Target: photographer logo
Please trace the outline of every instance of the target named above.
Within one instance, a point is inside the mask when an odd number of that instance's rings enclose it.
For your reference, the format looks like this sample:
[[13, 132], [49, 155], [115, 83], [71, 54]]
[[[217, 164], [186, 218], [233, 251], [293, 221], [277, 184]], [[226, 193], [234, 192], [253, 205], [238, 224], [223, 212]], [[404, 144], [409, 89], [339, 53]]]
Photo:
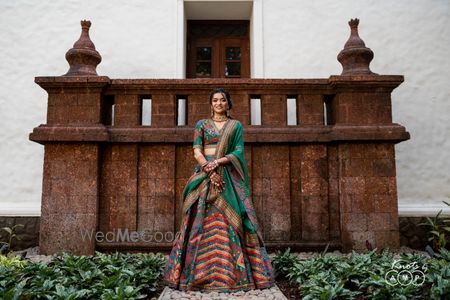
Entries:
[[417, 262], [409, 262], [402, 260], [394, 260], [391, 268], [385, 275], [385, 279], [388, 284], [392, 286], [406, 286], [410, 285], [419, 286], [423, 284], [425, 279], [426, 266], [419, 266]]

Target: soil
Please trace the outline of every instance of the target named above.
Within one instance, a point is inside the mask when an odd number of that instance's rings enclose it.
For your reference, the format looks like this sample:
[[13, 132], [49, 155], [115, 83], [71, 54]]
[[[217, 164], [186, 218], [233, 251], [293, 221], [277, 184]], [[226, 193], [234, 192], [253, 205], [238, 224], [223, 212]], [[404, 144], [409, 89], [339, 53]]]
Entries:
[[300, 292], [300, 291], [297, 286], [297, 285], [294, 284], [289, 282], [290, 281], [285, 278], [281, 278], [276, 280], [276, 283], [279, 288], [286, 297], [290, 300], [302, 299]]

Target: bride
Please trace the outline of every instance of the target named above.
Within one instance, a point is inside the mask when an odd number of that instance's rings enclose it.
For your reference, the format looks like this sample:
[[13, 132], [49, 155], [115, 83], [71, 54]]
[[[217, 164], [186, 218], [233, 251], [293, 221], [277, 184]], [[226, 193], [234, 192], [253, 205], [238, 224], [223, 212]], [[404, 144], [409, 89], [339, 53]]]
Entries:
[[190, 290], [210, 290], [228, 292], [242, 290], [270, 288], [274, 285], [271, 262], [266, 251], [252, 202], [248, 185], [249, 180], [244, 156], [243, 127], [240, 122], [230, 117], [229, 110], [233, 107], [229, 93], [220, 87], [210, 93], [209, 102], [211, 106], [211, 118], [199, 120], [195, 126], [194, 139], [194, 157], [198, 163], [184, 190], [180, 232], [175, 240], [166, 265], [165, 280], [169, 287], [185, 291]]

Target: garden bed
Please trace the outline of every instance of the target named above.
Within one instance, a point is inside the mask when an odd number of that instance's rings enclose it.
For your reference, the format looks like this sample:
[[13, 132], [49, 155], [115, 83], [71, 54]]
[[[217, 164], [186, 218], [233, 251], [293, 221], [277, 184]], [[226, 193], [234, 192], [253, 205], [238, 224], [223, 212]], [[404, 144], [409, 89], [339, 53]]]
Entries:
[[34, 262], [15, 258], [2, 259], [0, 266], [0, 299], [145, 299], [158, 296], [162, 290], [161, 280], [165, 263], [165, 257], [160, 254], [143, 254], [139, 253], [133, 254], [120, 253], [106, 254], [97, 252], [93, 257], [70, 255], [66, 254], [58, 257], [38, 257], [46, 262], [38, 261], [33, 256]]
[[408, 248], [402, 248], [394, 254], [387, 249], [380, 251], [376, 249], [362, 253], [351, 252], [345, 255], [337, 251], [330, 253], [290, 253], [289, 249], [274, 255], [272, 261], [275, 270], [277, 285], [289, 299], [442, 299], [450, 299], [450, 252], [443, 248], [431, 259], [425, 252], [413, 250]]
[[[270, 255], [274, 269], [277, 285], [288, 299], [344, 299], [450, 299], [450, 251], [443, 249], [432, 259], [424, 252], [402, 247], [399, 252], [393, 253], [386, 249], [382, 251], [373, 250], [364, 253], [316, 252], [291, 253], [288, 249]], [[23, 259], [15, 258], [2, 259], [0, 265], [0, 299], [147, 299], [158, 298], [164, 287], [162, 281], [166, 256], [159, 254], [98, 253], [93, 257], [65, 255], [59, 257], [39, 255], [37, 249], [32, 249], [24, 253], [15, 253], [27, 257]]]

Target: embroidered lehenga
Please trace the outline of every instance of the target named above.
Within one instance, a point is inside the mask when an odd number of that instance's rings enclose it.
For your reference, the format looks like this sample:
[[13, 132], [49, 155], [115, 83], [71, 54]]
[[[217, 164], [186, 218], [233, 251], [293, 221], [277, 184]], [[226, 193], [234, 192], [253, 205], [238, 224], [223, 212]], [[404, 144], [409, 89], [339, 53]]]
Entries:
[[209, 161], [225, 156], [230, 163], [218, 167], [216, 171], [225, 181], [224, 190], [220, 192], [213, 188], [208, 175], [197, 165], [183, 192], [184, 201], [182, 210], [180, 231], [174, 243], [166, 265], [165, 280], [168, 286], [180, 290], [211, 290], [227, 292], [239, 290], [261, 289], [272, 287], [274, 283], [271, 263], [264, 244], [251, 199], [248, 184], [248, 175], [244, 157], [243, 128], [239, 121], [230, 118], [219, 130], [211, 119], [199, 120], [195, 127], [193, 147], [203, 149], [210, 147], [216, 147], [215, 156], [204, 156]]

